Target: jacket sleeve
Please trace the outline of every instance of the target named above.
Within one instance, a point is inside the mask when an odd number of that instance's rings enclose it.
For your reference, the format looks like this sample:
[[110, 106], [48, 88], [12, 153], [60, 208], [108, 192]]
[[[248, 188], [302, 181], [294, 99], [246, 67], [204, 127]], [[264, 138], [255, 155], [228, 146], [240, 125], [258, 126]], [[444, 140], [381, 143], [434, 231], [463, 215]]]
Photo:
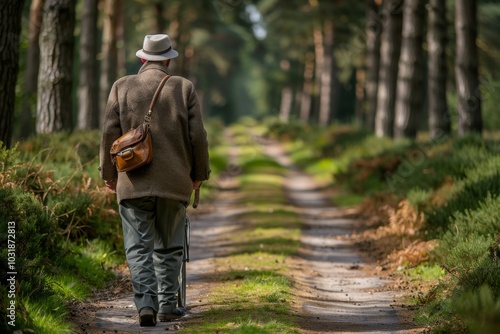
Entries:
[[116, 83], [112, 87], [107, 104], [105, 113], [100, 149], [100, 175], [103, 180], [116, 180], [118, 176], [118, 173], [111, 160], [110, 151], [112, 144], [116, 139], [122, 135], [120, 121], [120, 117]]
[[189, 92], [188, 101], [189, 133], [193, 156], [192, 158], [193, 164], [191, 174], [192, 180], [204, 181], [209, 179], [210, 173], [208, 145], [207, 133], [204, 127], [200, 104], [193, 84], [191, 82], [191, 88]]

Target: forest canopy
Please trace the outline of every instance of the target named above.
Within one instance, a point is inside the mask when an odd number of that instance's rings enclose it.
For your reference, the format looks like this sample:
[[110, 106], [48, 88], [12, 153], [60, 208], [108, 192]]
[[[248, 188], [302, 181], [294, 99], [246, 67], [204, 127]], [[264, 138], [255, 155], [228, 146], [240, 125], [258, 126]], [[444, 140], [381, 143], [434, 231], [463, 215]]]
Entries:
[[121, 0], [33, 0], [29, 1], [7, 1], [2, 8], [2, 30], [15, 37], [1, 40], [11, 54], [3, 56], [2, 75], [7, 94], [1, 112], [3, 140], [9, 146], [10, 142], [45, 132], [99, 129], [111, 84], [120, 76], [136, 73], [142, 64], [134, 52], [139, 49], [146, 34], [168, 33], [180, 55], [171, 66], [172, 74], [186, 77], [195, 83], [207, 117], [218, 117], [228, 124], [244, 116], [271, 117], [287, 122], [293, 121], [323, 125], [334, 123], [356, 123], [380, 136], [415, 138], [418, 132], [463, 134], [469, 132], [494, 131], [500, 127], [497, 110], [500, 82], [499, 50], [500, 1], [402, 0], [332, 1], [328, 0], [197, 0], [193, 1]]

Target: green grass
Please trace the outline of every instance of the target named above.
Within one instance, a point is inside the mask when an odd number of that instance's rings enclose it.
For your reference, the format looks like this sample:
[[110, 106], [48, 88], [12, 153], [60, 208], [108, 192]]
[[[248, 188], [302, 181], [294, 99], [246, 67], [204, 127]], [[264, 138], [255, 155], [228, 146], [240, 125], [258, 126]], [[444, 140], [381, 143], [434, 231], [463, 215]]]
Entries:
[[25, 306], [26, 310], [33, 322], [35, 333], [46, 334], [50, 334], [57, 333], [66, 334], [74, 333], [75, 329], [72, 325], [68, 323], [67, 316], [68, 315], [66, 307], [64, 306], [67, 302], [67, 300], [62, 298], [64, 296], [55, 294], [41, 300], [36, 300], [32, 298], [23, 300], [23, 305]]
[[279, 273], [284, 270], [284, 256], [270, 255], [265, 252], [233, 255], [217, 260], [217, 266], [229, 269], [218, 273], [217, 281], [222, 282], [215, 285], [209, 296], [210, 309], [203, 314], [203, 318], [199, 324], [194, 324], [180, 331], [184, 333], [205, 333], [209, 332], [230, 333], [298, 333], [293, 316], [291, 314], [291, 304], [293, 296], [291, 295], [292, 283], [286, 275]]
[[445, 270], [436, 264], [423, 263], [418, 266], [414, 268], [410, 268], [405, 271], [406, 275], [412, 280], [415, 280], [421, 282], [433, 282], [444, 278], [445, 274]]
[[365, 198], [365, 196], [348, 192], [341, 192], [333, 197], [333, 203], [338, 206], [344, 208], [349, 207], [353, 207], [361, 203]]
[[[77, 300], [81, 301], [85, 299], [88, 295], [89, 291], [89, 287], [81, 282], [75, 275], [64, 274], [59, 276], [49, 277], [47, 281], [51, 288], [54, 293], [60, 296], [65, 300]], [[36, 324], [36, 318], [35, 321]]]

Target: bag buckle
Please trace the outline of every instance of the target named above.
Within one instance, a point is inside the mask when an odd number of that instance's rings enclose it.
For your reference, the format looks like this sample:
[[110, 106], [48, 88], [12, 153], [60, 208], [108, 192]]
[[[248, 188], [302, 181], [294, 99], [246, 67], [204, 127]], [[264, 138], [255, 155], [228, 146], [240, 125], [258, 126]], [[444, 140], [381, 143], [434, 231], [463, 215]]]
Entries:
[[151, 116], [152, 112], [150, 109], [145, 116], [144, 121], [145, 123], [149, 124], [151, 120]]
[[123, 157], [125, 154], [125, 156], [129, 153], [127, 152], [133, 151], [133, 148], [131, 147], [126, 149], [125, 149], [117, 153], [117, 156]]

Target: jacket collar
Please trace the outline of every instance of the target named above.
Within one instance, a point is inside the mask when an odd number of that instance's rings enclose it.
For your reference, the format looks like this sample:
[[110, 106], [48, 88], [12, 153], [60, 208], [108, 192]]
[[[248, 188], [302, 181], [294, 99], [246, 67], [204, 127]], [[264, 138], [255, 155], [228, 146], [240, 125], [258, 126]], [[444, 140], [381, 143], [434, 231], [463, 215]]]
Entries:
[[148, 61], [144, 63], [139, 70], [139, 74], [144, 72], [148, 70], [160, 70], [164, 72], [165, 74], [169, 74], [168, 72], [168, 68], [163, 62], [153, 61]]

